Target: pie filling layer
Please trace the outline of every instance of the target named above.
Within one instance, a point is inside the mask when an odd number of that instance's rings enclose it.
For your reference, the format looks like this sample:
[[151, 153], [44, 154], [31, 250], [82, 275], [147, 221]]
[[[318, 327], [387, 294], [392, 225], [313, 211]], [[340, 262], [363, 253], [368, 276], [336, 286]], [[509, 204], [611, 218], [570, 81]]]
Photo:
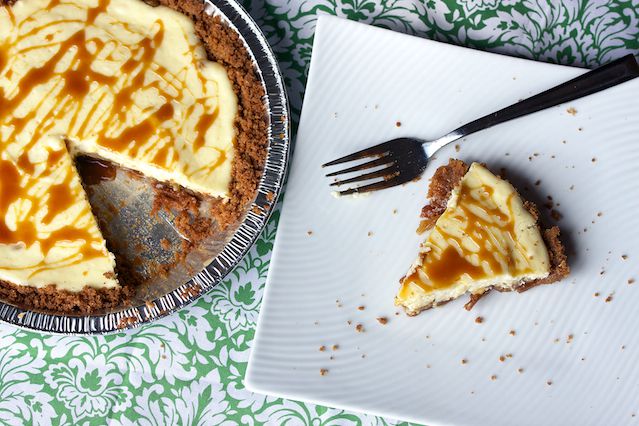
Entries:
[[0, 280], [37, 287], [55, 283], [58, 289], [78, 292], [86, 285], [101, 288], [117, 286], [112, 255], [108, 253], [85, 196], [70, 155], [81, 153], [103, 158], [161, 181], [173, 182], [193, 191], [217, 197], [228, 198], [234, 154], [235, 124], [239, 104], [224, 66], [209, 60], [189, 18], [166, 7], [152, 7], [139, 0], [20, 0], [12, 6], [0, 7]]
[[115, 262], [112, 254], [108, 252], [84, 192], [78, 175], [63, 140], [56, 137], [44, 138], [39, 142], [37, 152], [39, 160], [47, 166], [35, 175], [24, 174], [13, 162], [0, 158], [0, 214], [4, 219], [0, 224], [0, 280], [33, 286], [40, 288], [55, 282], [58, 289], [74, 292], [80, 291], [86, 285], [99, 288], [112, 288], [117, 286], [114, 270]]
[[419, 258], [401, 283], [401, 287], [396, 299], [396, 304], [405, 306], [409, 312], [418, 312], [426, 307], [456, 298], [467, 292], [479, 295], [491, 287], [509, 290], [524, 282], [548, 276], [551, 267], [548, 251], [534, 217], [528, 212], [516, 191], [508, 182], [499, 178], [478, 163], [473, 163], [459, 183], [453, 190], [443, 213], [438, 219], [423, 245]]

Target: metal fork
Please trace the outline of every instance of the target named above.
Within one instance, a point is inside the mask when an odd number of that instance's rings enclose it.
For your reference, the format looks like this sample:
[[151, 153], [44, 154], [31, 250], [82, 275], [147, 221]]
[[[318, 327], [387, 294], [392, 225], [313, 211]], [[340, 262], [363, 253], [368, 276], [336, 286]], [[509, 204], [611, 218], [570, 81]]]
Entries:
[[387, 167], [344, 180], [333, 182], [330, 186], [335, 186], [381, 178], [373, 183], [340, 191], [338, 195], [348, 195], [379, 190], [403, 184], [419, 177], [425, 169], [429, 159], [442, 147], [461, 138], [489, 127], [601, 91], [639, 76], [639, 67], [633, 55], [627, 55], [623, 57], [557, 86], [493, 113], [470, 122], [433, 141], [426, 141], [413, 138], [400, 138], [391, 140], [337, 159], [322, 165], [322, 168], [365, 158], [375, 158], [374, 160], [353, 166], [336, 172], [328, 173], [327, 177], [335, 176], [382, 166]]

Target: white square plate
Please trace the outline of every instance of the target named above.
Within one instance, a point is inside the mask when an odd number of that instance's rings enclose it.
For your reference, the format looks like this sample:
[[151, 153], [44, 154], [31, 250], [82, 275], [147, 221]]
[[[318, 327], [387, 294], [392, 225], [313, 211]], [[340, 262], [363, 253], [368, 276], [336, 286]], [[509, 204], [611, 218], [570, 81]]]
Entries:
[[[502, 424], [619, 424], [632, 422], [637, 405], [639, 341], [639, 226], [639, 79], [595, 95], [481, 132], [440, 152], [420, 181], [360, 198], [333, 198], [321, 163], [397, 136], [434, 138], [466, 122], [581, 74], [583, 70], [534, 62], [447, 45], [324, 16], [318, 24], [307, 91], [265, 295], [246, 380], [247, 387], [258, 392], [434, 425], [439, 424], [497, 425]], [[494, 172], [506, 167], [508, 176], [524, 196], [542, 205], [550, 194], [562, 215], [562, 239], [568, 244], [572, 275], [561, 283], [536, 288], [526, 293], [490, 293], [470, 313], [463, 309], [466, 297], [410, 319], [392, 305], [398, 282], [416, 256], [420, 239], [415, 233], [431, 173], [451, 157], [487, 163]], [[375, 321], [381, 315], [389, 318], [387, 326]], [[365, 332], [355, 332], [356, 324], [362, 324]]]

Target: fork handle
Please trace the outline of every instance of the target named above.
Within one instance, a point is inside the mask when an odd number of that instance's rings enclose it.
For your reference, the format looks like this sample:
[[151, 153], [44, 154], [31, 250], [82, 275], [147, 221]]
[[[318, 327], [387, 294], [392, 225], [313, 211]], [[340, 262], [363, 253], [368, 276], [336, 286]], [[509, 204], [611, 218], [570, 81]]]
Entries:
[[[495, 112], [482, 117], [462, 126], [439, 139], [435, 144], [438, 148], [447, 143], [465, 136], [507, 121], [583, 97], [601, 91], [639, 76], [639, 66], [631, 53], [625, 56], [564, 83]], [[440, 141], [444, 143], [436, 143]]]

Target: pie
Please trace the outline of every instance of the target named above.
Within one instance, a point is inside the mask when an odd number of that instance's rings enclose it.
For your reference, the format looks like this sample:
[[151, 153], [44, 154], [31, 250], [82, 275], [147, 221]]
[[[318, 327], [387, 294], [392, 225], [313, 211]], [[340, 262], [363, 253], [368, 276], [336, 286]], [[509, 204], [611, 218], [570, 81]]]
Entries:
[[539, 211], [533, 203], [524, 201], [512, 185], [489, 171], [486, 167], [478, 163], [467, 164], [459, 160], [451, 159], [448, 164], [439, 168], [434, 175], [429, 188], [429, 204], [422, 209], [422, 221], [418, 232], [429, 232], [426, 240], [422, 245], [419, 256], [405, 277], [401, 279], [401, 286], [396, 298], [396, 304], [404, 307], [408, 315], [416, 315], [422, 311], [457, 298], [466, 293], [471, 293], [471, 302], [466, 306], [469, 310], [479, 297], [491, 289], [502, 291], [523, 291], [540, 284], [554, 283], [570, 274], [564, 248], [559, 238], [560, 229], [556, 226], [543, 230], [539, 223]]
[[169, 185], [174, 194], [196, 195], [219, 200], [212, 214], [222, 228], [238, 219], [255, 194], [265, 159], [267, 140], [267, 116], [262, 98], [264, 94], [251, 58], [238, 34], [219, 19], [204, 12], [205, 3], [198, 0], [157, 0], [152, 4], [136, 0], [0, 0], [0, 298], [32, 308], [69, 312], [86, 312], [120, 305], [133, 291], [125, 284], [94, 217], [73, 160], [80, 155], [101, 159]]

